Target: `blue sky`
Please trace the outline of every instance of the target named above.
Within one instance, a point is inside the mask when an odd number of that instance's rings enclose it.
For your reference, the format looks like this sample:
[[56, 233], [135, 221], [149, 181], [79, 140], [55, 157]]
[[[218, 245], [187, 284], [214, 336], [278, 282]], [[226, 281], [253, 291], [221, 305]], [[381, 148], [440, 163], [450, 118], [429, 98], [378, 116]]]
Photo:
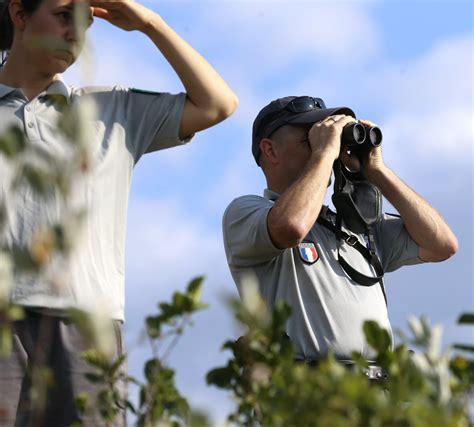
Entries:
[[[224, 340], [237, 337], [240, 332], [224, 302], [226, 296], [237, 294], [226, 264], [221, 238], [221, 216], [228, 203], [241, 194], [261, 194], [265, 185], [262, 173], [254, 163], [250, 150], [251, 124], [259, 109], [273, 99], [288, 95], [310, 95], [322, 97], [329, 106], [350, 106], [358, 116], [376, 122], [384, 132], [384, 159], [399, 176], [437, 208], [456, 233], [460, 242], [460, 252], [447, 262], [405, 268], [387, 276], [386, 283], [392, 327], [405, 329], [408, 315], [426, 315], [434, 322], [444, 325], [444, 343], [472, 340], [472, 332], [455, 324], [458, 313], [473, 309], [473, 117], [474, 109], [473, 60], [473, 7], [470, 1], [239, 1], [145, 1], [144, 3], [160, 14], [174, 29], [210, 61], [240, 97], [240, 107], [232, 117], [216, 127], [197, 135], [191, 145], [144, 156], [137, 165], [130, 199], [126, 267], [127, 281], [126, 334], [130, 352], [129, 366], [132, 374], [138, 375], [141, 365], [150, 352], [146, 345], [137, 344], [144, 316], [153, 312], [158, 301], [169, 298], [174, 290], [183, 289], [191, 277], [206, 274], [204, 298], [211, 308], [195, 316], [194, 323], [176, 347], [169, 361], [177, 370], [178, 387], [192, 403], [209, 411], [216, 420], [222, 420], [232, 404], [224, 392], [206, 387], [204, 377], [207, 370], [226, 362], [228, 355], [219, 351]], [[94, 72], [85, 82], [95, 84], [117, 84], [159, 91], [177, 92], [183, 90], [181, 84], [154, 46], [141, 34], [123, 32], [97, 20], [90, 31]], [[70, 83], [84, 82], [77, 67], [67, 74]]]

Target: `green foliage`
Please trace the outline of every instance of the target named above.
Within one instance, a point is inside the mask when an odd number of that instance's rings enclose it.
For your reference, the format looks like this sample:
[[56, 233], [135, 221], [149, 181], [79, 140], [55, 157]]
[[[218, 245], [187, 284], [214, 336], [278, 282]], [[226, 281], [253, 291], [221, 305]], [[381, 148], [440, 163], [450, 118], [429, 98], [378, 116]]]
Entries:
[[[206, 307], [206, 305], [200, 302], [204, 277], [198, 277], [190, 281], [185, 293], [175, 292], [170, 303], [163, 302], [158, 304], [158, 314], [146, 317], [146, 330], [154, 351], [154, 357], [146, 362], [144, 370], [146, 384], [140, 384], [137, 380], [133, 381], [139, 385], [140, 389], [139, 393], [140, 397], [139, 406], [134, 411], [137, 415], [138, 425], [147, 427], [157, 425], [185, 425], [188, 417], [192, 414], [186, 399], [181, 396], [175, 385], [174, 371], [165, 365], [167, 357], [175, 345], [179, 337], [190, 322], [190, 316]], [[168, 346], [159, 355], [157, 350], [158, 344], [162, 346], [167, 338], [173, 338]]]
[[188, 416], [188, 419], [187, 426], [192, 427], [209, 427], [211, 426], [211, 422], [207, 414], [204, 412], [200, 410], [192, 410]]
[[200, 302], [204, 277], [199, 277], [192, 280], [188, 285], [186, 293], [174, 292], [171, 303], [162, 302], [158, 304], [159, 314], [155, 316], [149, 316], [146, 318], [147, 332], [150, 338], [159, 338], [163, 336], [162, 329], [167, 326], [172, 328], [172, 333], [180, 334], [182, 331], [182, 327], [176, 327], [178, 324], [178, 320], [182, 318], [187, 319], [190, 314], [207, 307], [207, 305]]
[[[201, 426], [205, 426], [205, 418], [198, 416], [192, 412], [185, 398], [181, 396], [175, 385], [175, 371], [165, 365], [165, 360], [190, 321], [191, 315], [205, 307], [200, 301], [204, 277], [199, 277], [192, 280], [184, 293], [175, 292], [170, 303], [158, 303], [158, 314], [146, 318], [146, 330], [154, 356], [145, 362], [144, 369], [145, 383], [126, 375], [124, 367], [126, 356], [124, 355], [115, 360], [104, 351], [99, 350], [102, 341], [109, 334], [91, 314], [77, 309], [70, 309], [69, 314], [76, 324], [92, 349], [83, 353], [81, 357], [94, 369], [85, 375], [89, 381], [99, 386], [100, 391], [94, 403], [89, 396], [86, 406], [84, 398], [77, 401], [79, 411], [83, 413], [92, 407], [98, 407], [104, 420], [111, 424], [122, 408], [126, 407], [135, 414], [137, 425], [145, 427], [161, 425], [166, 426], [186, 426], [188, 418], [196, 417]], [[123, 382], [137, 385], [139, 389], [139, 400], [137, 406], [120, 394], [118, 384]], [[156, 349], [162, 345], [165, 340], [172, 338], [170, 343], [159, 355]]]
[[159, 359], [151, 359], [146, 362], [145, 367], [145, 376], [148, 383], [140, 387], [140, 394], [138, 426], [148, 426], [157, 425], [161, 422], [165, 421], [170, 423], [186, 419], [189, 411], [189, 406], [186, 400], [179, 393], [175, 386], [174, 371], [162, 365]]
[[[472, 345], [462, 344], [455, 344], [453, 349], [457, 350], [457, 354], [450, 361], [450, 368], [457, 380], [455, 387], [458, 393], [463, 393], [468, 396], [474, 397], [474, 348]], [[458, 324], [470, 325], [474, 325], [474, 313], [463, 313], [458, 320]]]
[[26, 147], [26, 141], [23, 133], [21, 129], [17, 127], [12, 127], [6, 131], [3, 135], [0, 135], [0, 153], [7, 157], [11, 159], [19, 155]]
[[461, 314], [458, 320], [458, 323], [461, 324], [474, 324], [474, 313], [464, 313], [462, 314]]
[[[256, 291], [248, 291], [243, 297], [243, 303], [235, 302], [236, 316], [246, 327], [247, 333], [236, 342], [228, 341], [223, 348], [233, 353], [226, 365], [212, 370], [207, 375], [207, 383], [231, 392], [236, 404], [235, 411], [229, 415], [229, 422], [233, 425], [256, 426], [352, 426], [402, 426], [461, 427], [470, 425], [467, 406], [468, 386], [472, 389], [473, 382], [472, 378], [463, 377], [450, 371], [450, 360], [447, 353], [441, 353], [438, 347], [440, 332], [436, 327], [431, 327], [425, 319], [410, 319], [412, 335], [408, 340], [392, 349], [389, 333], [371, 320], [363, 325], [367, 341], [377, 353], [376, 362], [388, 375], [387, 379], [375, 381], [367, 378], [367, 362], [357, 354], [353, 354], [354, 365], [344, 366], [330, 354], [316, 366], [295, 362], [289, 341], [284, 334], [284, 324], [289, 315], [289, 308], [284, 303], [275, 306], [270, 316], [262, 313], [263, 304]], [[460, 359], [452, 359], [460, 372], [465, 372]], [[418, 348], [416, 354], [409, 350], [407, 344]]]

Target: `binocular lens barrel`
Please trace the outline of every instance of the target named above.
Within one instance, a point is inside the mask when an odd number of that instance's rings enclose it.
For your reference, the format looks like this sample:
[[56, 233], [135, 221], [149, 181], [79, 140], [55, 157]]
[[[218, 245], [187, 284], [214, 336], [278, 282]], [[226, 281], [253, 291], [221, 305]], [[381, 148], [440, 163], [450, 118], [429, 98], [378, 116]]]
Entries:
[[358, 152], [363, 151], [370, 150], [370, 148], [380, 146], [383, 138], [380, 128], [373, 126], [367, 126], [360, 123], [351, 123], [344, 126], [341, 138], [341, 144], [349, 147], [349, 149], [354, 150]]
[[381, 145], [383, 136], [381, 131], [379, 127], [374, 126], [374, 127], [369, 128], [368, 133], [369, 139], [372, 146], [376, 147]]
[[341, 138], [341, 144], [363, 144], [366, 138], [366, 131], [365, 126], [359, 123], [351, 123], [345, 126], [344, 126]]

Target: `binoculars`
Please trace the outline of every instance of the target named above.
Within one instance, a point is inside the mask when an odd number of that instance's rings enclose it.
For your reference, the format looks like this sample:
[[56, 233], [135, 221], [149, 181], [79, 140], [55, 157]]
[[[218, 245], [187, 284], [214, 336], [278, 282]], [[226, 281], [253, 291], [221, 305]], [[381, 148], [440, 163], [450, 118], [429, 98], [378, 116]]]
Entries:
[[343, 128], [341, 139], [341, 144], [352, 152], [357, 153], [366, 152], [373, 148], [381, 145], [382, 141], [382, 133], [379, 127], [364, 125], [360, 123], [350, 123]]

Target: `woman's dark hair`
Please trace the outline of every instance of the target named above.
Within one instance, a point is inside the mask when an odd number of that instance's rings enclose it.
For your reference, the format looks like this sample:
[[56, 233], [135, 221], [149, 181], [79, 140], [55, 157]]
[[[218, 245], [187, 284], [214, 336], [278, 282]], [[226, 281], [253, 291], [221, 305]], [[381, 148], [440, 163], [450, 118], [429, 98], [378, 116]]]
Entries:
[[[10, 0], [0, 0], [0, 51], [2, 52], [1, 63], [0, 61], [1, 66], [6, 60], [6, 54], [10, 49], [13, 42], [14, 27], [10, 17], [9, 10], [9, 6]], [[21, 2], [26, 14], [29, 15], [33, 14], [39, 7], [42, 1], [43, 0], [21, 0]]]

